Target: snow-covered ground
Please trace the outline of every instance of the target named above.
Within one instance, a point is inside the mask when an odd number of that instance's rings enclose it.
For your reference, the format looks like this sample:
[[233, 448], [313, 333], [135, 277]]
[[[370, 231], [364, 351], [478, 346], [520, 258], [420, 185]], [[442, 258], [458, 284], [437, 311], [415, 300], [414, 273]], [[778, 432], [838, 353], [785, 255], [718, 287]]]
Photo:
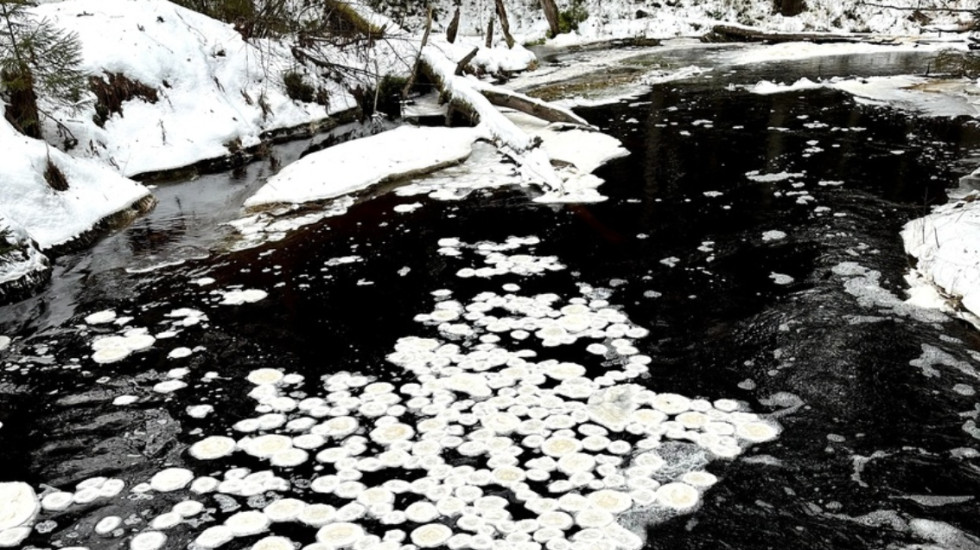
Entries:
[[[21, 229], [43, 249], [62, 245], [89, 230], [103, 219], [126, 209], [151, 194], [146, 187], [120, 175], [104, 164], [92, 160], [74, 158], [39, 140], [26, 137], [19, 133], [4, 119], [0, 119], [0, 150], [4, 151], [2, 182], [0, 186], [0, 218], [4, 218], [13, 226]], [[68, 190], [56, 191], [45, 179], [44, 175], [49, 163], [63, 173], [68, 183]]]
[[[65, 29], [77, 33], [83, 47], [83, 70], [88, 74], [108, 79], [108, 74], [119, 74], [151, 88], [157, 96], [156, 102], [137, 97], [124, 102], [120, 113], [111, 113], [103, 127], [97, 124], [94, 97], [77, 113], [57, 112], [58, 119], [70, 129], [80, 143], [70, 154], [97, 158], [116, 167], [124, 176], [183, 167], [204, 159], [225, 156], [239, 149], [257, 145], [264, 132], [306, 124], [354, 106], [354, 100], [340, 84], [315, 75], [296, 62], [285, 43], [270, 40], [247, 42], [231, 26], [163, 0], [141, 0], [137, 2], [106, 2], [99, 0], [75, 0], [41, 6], [33, 12]], [[299, 71], [310, 85], [324, 90], [329, 100], [327, 105], [294, 101], [288, 97], [282, 76], [290, 71]]]
[[[617, 38], [661, 38], [702, 35], [719, 23], [751, 26], [771, 31], [788, 32], [866, 32], [894, 35], [918, 35], [927, 30], [911, 17], [914, 8], [922, 8], [931, 28], [956, 28], [969, 22], [969, 14], [961, 12], [932, 12], [929, 8], [975, 9], [975, 2], [964, 0], [941, 1], [937, 0], [896, 0], [885, 4], [894, 8], [885, 8], [873, 3], [842, 2], [838, 0], [809, 0], [806, 11], [795, 17], [786, 17], [773, 13], [772, 3], [752, 0], [679, 0], [657, 3], [657, 7], [626, 0], [580, 0], [580, 4], [588, 15], [576, 32], [562, 35], [551, 42], [558, 44], [569, 44]], [[518, 41], [526, 42], [544, 39], [548, 29], [537, 1], [507, 2], [512, 33]], [[461, 5], [460, 33], [481, 35], [494, 11], [494, 0], [464, 0]], [[392, 16], [421, 26], [423, 3], [388, 7]], [[441, 30], [448, 25], [456, 3], [452, 0], [435, 0], [436, 20], [434, 27]], [[568, 9], [574, 2], [558, 0], [559, 9]]]

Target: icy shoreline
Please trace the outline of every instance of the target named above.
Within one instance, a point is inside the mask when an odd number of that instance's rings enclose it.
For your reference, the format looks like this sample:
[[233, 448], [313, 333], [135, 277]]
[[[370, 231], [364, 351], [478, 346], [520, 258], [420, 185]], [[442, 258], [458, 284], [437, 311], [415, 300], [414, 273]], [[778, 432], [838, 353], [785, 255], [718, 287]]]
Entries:
[[[56, 136], [58, 123], [69, 130], [80, 144], [64, 154], [51, 144], [25, 138], [8, 126], [0, 127], [0, 142], [10, 143], [23, 163], [4, 163], [0, 170], [5, 179], [15, 182], [0, 189], [0, 222], [35, 243], [40, 253], [79, 242], [107, 220], [153, 200], [148, 189], [129, 178], [189, 169], [203, 164], [219, 167], [235, 159], [248, 158], [277, 134], [312, 125], [357, 107], [351, 93], [341, 84], [297, 63], [284, 41], [246, 41], [230, 26], [164, 0], [107, 3], [94, 0], [68, 0], [60, 2], [43, 1], [32, 12], [80, 36], [84, 72], [109, 83], [117, 74], [153, 92], [123, 100], [121, 108], [97, 123], [95, 96], [82, 103], [80, 112], [70, 114], [43, 97], [39, 99], [54, 118], [43, 122], [47, 136]], [[846, 22], [833, 3], [815, 0], [806, 14], [790, 19], [760, 11], [737, 13], [726, 7], [707, 17], [710, 5], [684, 0], [658, 13], [663, 17], [645, 17], [627, 3], [587, 0], [584, 5], [589, 15], [576, 32], [561, 35], [546, 43], [559, 48], [625, 37], [672, 37], [704, 33], [716, 22], [752, 23], [766, 30], [793, 32], [824, 30], [840, 32], [866, 31], [913, 34], [914, 25], [893, 15], [856, 10]], [[397, 32], [403, 40], [380, 41], [364, 60], [340, 50], [330, 54], [336, 63], [372, 63], [382, 73], [405, 73], [416, 54], [417, 39], [388, 19], [412, 21], [390, 6], [382, 16], [357, 7], [360, 14]], [[534, 55], [523, 47], [503, 48], [500, 36], [489, 48], [480, 48], [473, 63], [488, 72], [524, 70], [537, 64]], [[510, 14], [517, 41], [539, 41], [545, 30], [543, 18], [536, 6], [514, 5]], [[325, 91], [326, 100], [310, 104], [288, 98], [282, 77], [288, 71], [299, 71], [309, 83]], [[541, 200], [601, 200], [589, 168], [567, 178], [575, 190]], [[483, 41], [481, 26], [463, 25], [456, 45], [442, 45], [455, 60]], [[69, 181], [69, 191], [54, 191], [41, 177], [51, 157]], [[463, 6], [463, 22], [472, 21], [488, 15], [486, 4]], [[815, 46], [805, 48], [804, 55], [826, 55], [828, 48]], [[12, 280], [22, 269], [10, 262], [3, 273]], [[767, 56], [786, 46], [749, 49]], [[449, 1], [436, 1], [436, 13], [450, 11]], [[434, 31], [440, 33], [447, 19], [437, 18]], [[641, 88], [656, 80], [655, 75], [636, 83]], [[854, 46], [837, 46], [831, 50], [856, 51]], [[944, 23], [953, 23], [957, 17], [945, 17]], [[561, 72], [543, 78], [562, 78]]]

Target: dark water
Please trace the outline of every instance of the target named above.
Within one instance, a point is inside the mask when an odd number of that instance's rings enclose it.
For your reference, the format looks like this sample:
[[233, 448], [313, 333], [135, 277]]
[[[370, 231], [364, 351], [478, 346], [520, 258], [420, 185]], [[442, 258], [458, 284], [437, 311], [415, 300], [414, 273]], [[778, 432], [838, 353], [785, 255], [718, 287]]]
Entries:
[[[904, 55], [800, 62], [716, 72], [712, 77], [657, 86], [645, 96], [579, 113], [623, 142], [632, 154], [601, 169], [606, 203], [556, 207], [531, 203], [527, 192], [512, 188], [478, 192], [457, 203], [421, 199], [422, 208], [404, 215], [391, 208], [414, 200], [383, 194], [358, 203], [345, 214], [294, 233], [283, 241], [243, 252], [221, 253], [207, 247], [216, 212], [243, 198], [250, 188], [226, 179], [207, 182], [213, 201], [175, 207], [170, 223], [138, 223], [123, 235], [109, 238], [93, 253], [64, 258], [51, 289], [33, 301], [0, 309], [0, 328], [19, 338], [2, 359], [7, 370], [0, 384], [0, 470], [4, 478], [65, 488], [94, 475], [120, 477], [130, 487], [169, 465], [191, 464], [184, 448], [204, 434], [224, 433], [232, 423], [253, 414], [243, 376], [256, 367], [280, 367], [307, 377], [299, 391], [311, 395], [320, 375], [351, 370], [398, 382], [411, 378], [385, 360], [398, 337], [425, 332], [412, 317], [432, 308], [432, 290], [447, 288], [464, 297], [487, 289], [488, 283], [454, 276], [467, 262], [437, 253], [439, 238], [502, 242], [512, 235], [540, 237], [533, 253], [556, 256], [568, 269], [539, 277], [506, 276], [488, 284], [518, 283], [524, 291], [574, 296], [580, 282], [608, 289], [632, 322], [651, 331], [637, 346], [652, 359], [650, 374], [639, 383], [656, 391], [744, 400], [752, 411], [766, 413], [803, 403], [778, 419], [784, 430], [774, 442], [759, 444], [737, 460], [713, 462], [706, 468], [722, 480], [706, 493], [701, 509], [649, 527], [646, 548], [905, 548], [935, 542], [944, 548], [978, 548], [979, 444], [962, 426], [977, 414], [976, 373], [934, 360], [934, 376], [911, 364], [928, 345], [974, 367], [980, 359], [980, 338], [971, 326], [898, 306], [909, 264], [897, 234], [904, 223], [945, 198], [944, 188], [966, 169], [961, 160], [977, 157], [980, 135], [977, 126], [859, 105], [841, 93], [824, 90], [766, 96], [725, 89], [728, 84], [752, 84], [760, 78], [918, 72], [924, 58]], [[83, 315], [109, 307], [156, 332], [169, 324], [168, 312], [181, 306], [202, 309], [209, 321], [120, 363], [98, 366], [88, 359], [93, 329], [79, 326]], [[105, 515], [135, 516], [132, 530], [176, 501], [166, 494], [151, 501], [117, 499], [41, 515], [56, 522], [50, 533], [34, 533], [28, 544], [124, 548], [126, 539], [90, 536], [91, 526]], [[142, 274], [124, 274], [106, 243], [142, 251], [164, 249], [173, 241], [190, 248], [182, 265]], [[217, 305], [212, 290], [236, 285], [270, 292], [262, 302], [232, 308]], [[190, 368], [189, 387], [167, 396], [146, 391], [176, 365]], [[921, 519], [947, 523], [966, 533], [942, 540], [923, 536]], [[184, 547], [199, 530], [183, 526], [169, 532], [168, 548]], [[207, 401], [217, 409], [205, 419], [189, 418], [184, 407]], [[179, 364], [166, 355], [175, 346], [203, 347]], [[111, 407], [112, 398], [132, 392], [142, 397], [130, 408]], [[747, 172], [798, 174], [779, 181], [754, 181]], [[327, 266], [329, 258], [359, 255], [356, 263]], [[208, 287], [188, 283], [204, 275], [217, 280]], [[248, 547], [255, 539], [245, 537], [223, 547]], [[785, 239], [764, 240], [765, 231], [784, 231]], [[217, 383], [201, 379], [208, 370], [218, 373]], [[772, 273], [793, 278], [779, 285]], [[309, 473], [298, 468], [294, 482]]]

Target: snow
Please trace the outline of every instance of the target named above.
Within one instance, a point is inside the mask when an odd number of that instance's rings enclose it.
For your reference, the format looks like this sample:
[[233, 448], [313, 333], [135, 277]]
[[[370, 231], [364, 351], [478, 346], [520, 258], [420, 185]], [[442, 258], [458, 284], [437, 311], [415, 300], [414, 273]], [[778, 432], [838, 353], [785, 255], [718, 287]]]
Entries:
[[[96, 161], [73, 158], [41, 141], [21, 135], [4, 119], [0, 119], [0, 148], [4, 153], [0, 191], [0, 222], [24, 233], [43, 250], [66, 243], [88, 231], [105, 218], [128, 208], [151, 194], [144, 186], [124, 177]], [[66, 176], [69, 186], [67, 191], [55, 191], [43, 177], [49, 159]]]
[[906, 252], [917, 259], [916, 270], [923, 278], [941, 288], [944, 293], [959, 298], [963, 307], [974, 315], [980, 315], [980, 271], [976, 268], [980, 260], [980, 202], [972, 200], [976, 195], [968, 195], [971, 199], [955, 201], [938, 207], [931, 214], [911, 221], [904, 228], [901, 234]]
[[791, 85], [777, 84], [770, 81], [764, 80], [749, 88], [749, 92], [760, 95], [766, 95], [816, 89], [822, 87], [822, 84], [814, 82], [805, 77], [800, 79]]
[[33, 521], [40, 509], [40, 504], [35, 492], [31, 486], [22, 482], [2, 482], [0, 486], [0, 531], [6, 530], [23, 526]]
[[[803, 78], [792, 84], [780, 84], [764, 80], [746, 89], [751, 93], [766, 95], [824, 88], [837, 90], [850, 94], [860, 103], [886, 106], [917, 113], [925, 116], [942, 117], [975, 116], [980, 115], [980, 89], [975, 82], [968, 79], [953, 79], [943, 80], [910, 75], [860, 78], [835, 78], [816, 82]], [[903, 151], [892, 151], [902, 155]]]
[[[137, 98], [124, 102], [121, 115], [113, 114], [102, 129], [92, 120], [96, 107], [88, 102], [78, 114], [55, 110], [59, 119], [79, 139], [79, 146], [70, 152], [75, 155], [95, 157], [115, 166], [124, 176], [181, 167], [201, 160], [229, 155], [229, 145], [247, 147], [259, 144], [262, 132], [309, 123], [353, 106], [353, 100], [338, 84], [307, 75], [310, 83], [325, 88], [331, 97], [329, 106], [295, 102], [287, 97], [281, 76], [287, 71], [300, 69], [284, 43], [269, 41], [246, 42], [231, 26], [163, 0], [143, 0], [136, 2], [106, 2], [102, 0], [77, 0], [48, 4], [35, 8], [33, 13], [77, 34], [83, 47], [83, 70], [92, 75], [118, 73], [153, 88], [160, 98], [153, 104]], [[261, 102], [268, 106], [264, 113]]]
[[[920, 35], [924, 30], [908, 17], [909, 11], [898, 9], [883, 9], [872, 4], [858, 4], [836, 0], [808, 0], [806, 11], [795, 17], [785, 17], [775, 13], [770, 2], [738, 2], [727, 0], [677, 0], [657, 3], [654, 7], [625, 0], [584, 0], [583, 5], [589, 16], [574, 32], [560, 35], [548, 41], [548, 45], [565, 46], [618, 38], [664, 38], [701, 35], [719, 23], [740, 26], [750, 25], [763, 30], [782, 32], [866, 32], [895, 35]], [[512, 34], [518, 42], [536, 41], [545, 37], [548, 29], [538, 2], [508, 2], [507, 6]], [[460, 30], [461, 35], [482, 35], [488, 17], [492, 16], [494, 3], [486, 0], [462, 2]], [[932, 26], [955, 27], [969, 22], [969, 13], [952, 13], [930, 12]], [[437, 0], [432, 3], [436, 9], [434, 32], [443, 32], [455, 6], [453, 0]], [[420, 28], [424, 19], [423, 4], [419, 3], [409, 14], [399, 13], [398, 8], [390, 7], [389, 12], [403, 16]], [[918, 0], [896, 0], [887, 4], [903, 8], [926, 8], [939, 4], [933, 0], [923, 3]], [[967, 0], [952, 0], [941, 5], [946, 7], [974, 9], [975, 4]]]
[[573, 165], [583, 173], [591, 173], [609, 161], [629, 155], [629, 151], [624, 148], [618, 139], [600, 132], [574, 128], [563, 130], [560, 125], [550, 124], [545, 121], [520, 112], [507, 111], [506, 116], [528, 134], [540, 138], [545, 151], [552, 160], [559, 160]]
[[419, 127], [405, 126], [374, 136], [347, 142], [310, 155], [284, 168], [244, 203], [247, 208], [277, 203], [299, 203], [329, 199], [361, 190], [375, 184], [402, 176], [434, 170], [466, 159], [472, 151], [472, 144], [481, 135], [472, 129]]

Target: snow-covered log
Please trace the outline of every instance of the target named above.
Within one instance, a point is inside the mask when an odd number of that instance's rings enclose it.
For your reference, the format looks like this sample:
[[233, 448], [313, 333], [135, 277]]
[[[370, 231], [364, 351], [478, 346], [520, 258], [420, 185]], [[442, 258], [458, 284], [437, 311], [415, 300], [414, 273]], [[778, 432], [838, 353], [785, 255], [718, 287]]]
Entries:
[[549, 122], [572, 124], [592, 128], [588, 121], [568, 109], [508, 89], [482, 82], [476, 82], [477, 88], [493, 105], [508, 108], [523, 112]]
[[481, 92], [483, 85], [471, 78], [455, 75], [456, 63], [447, 57], [436, 48], [430, 45], [423, 49], [421, 55], [423, 67], [441, 90], [448, 96], [453, 105], [477, 118], [482, 126], [501, 150], [516, 161], [521, 167], [526, 177], [555, 190], [562, 190], [562, 179], [558, 176], [547, 155], [539, 146], [541, 141], [532, 138], [503, 115]]

